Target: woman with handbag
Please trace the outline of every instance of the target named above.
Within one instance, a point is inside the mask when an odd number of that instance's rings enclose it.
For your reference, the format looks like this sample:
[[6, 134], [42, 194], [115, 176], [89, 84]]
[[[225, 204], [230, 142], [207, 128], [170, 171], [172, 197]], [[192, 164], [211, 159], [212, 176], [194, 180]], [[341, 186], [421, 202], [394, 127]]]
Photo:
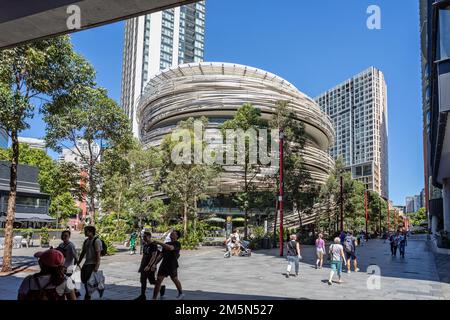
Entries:
[[316, 269], [322, 269], [323, 263], [323, 257], [325, 253], [325, 242], [323, 239], [323, 234], [321, 233], [319, 233], [318, 237], [315, 242], [316, 252], [317, 259], [316, 262]]
[[332, 281], [334, 273], [336, 272], [338, 276], [338, 283], [341, 283], [342, 265], [343, 262], [346, 263], [346, 260], [343, 247], [341, 244], [341, 240], [338, 236], [334, 239], [334, 243], [330, 245], [329, 252], [330, 257], [331, 261], [331, 269], [328, 282], [329, 285], [332, 285]]
[[286, 278], [289, 278], [292, 267], [295, 266], [295, 276], [298, 276], [299, 272], [299, 261], [301, 258], [300, 249], [300, 245], [298, 241], [297, 240], [297, 236], [295, 235], [291, 235], [290, 240], [287, 244], [287, 257], [288, 263], [287, 267]]

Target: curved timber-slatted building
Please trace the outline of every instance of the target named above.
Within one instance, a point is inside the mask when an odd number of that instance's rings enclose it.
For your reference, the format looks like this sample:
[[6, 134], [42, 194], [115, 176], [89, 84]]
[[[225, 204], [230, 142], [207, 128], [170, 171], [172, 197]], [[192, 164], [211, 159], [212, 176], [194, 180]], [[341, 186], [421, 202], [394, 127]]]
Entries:
[[[237, 64], [209, 62], [182, 64], [163, 71], [150, 80], [138, 104], [137, 115], [141, 141], [147, 147], [159, 144], [164, 136], [169, 133], [175, 128], [178, 122], [192, 117], [196, 118], [206, 116], [211, 127], [216, 127], [233, 117], [238, 109], [245, 103], [250, 103], [261, 110], [262, 117], [269, 120], [275, 112], [276, 102], [280, 100], [286, 100], [295, 113], [297, 119], [304, 123], [307, 141], [303, 154], [305, 165], [314, 181], [319, 184], [325, 182], [334, 163], [327, 151], [334, 141], [334, 131], [333, 126], [329, 118], [312, 99], [308, 97], [287, 81], [269, 72], [251, 67]], [[229, 166], [221, 176], [217, 192], [223, 194], [239, 191], [241, 187], [240, 180], [238, 176], [239, 168]]]

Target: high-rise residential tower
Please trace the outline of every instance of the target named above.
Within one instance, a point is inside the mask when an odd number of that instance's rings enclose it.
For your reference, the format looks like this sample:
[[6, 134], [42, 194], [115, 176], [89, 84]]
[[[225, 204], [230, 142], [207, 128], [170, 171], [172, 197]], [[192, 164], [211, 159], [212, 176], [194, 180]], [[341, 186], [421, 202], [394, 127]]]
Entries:
[[420, 18], [422, 77], [422, 95], [424, 163], [425, 205], [427, 210], [432, 233], [437, 234], [443, 230], [450, 233], [450, 95], [450, 0], [420, 0]]
[[347, 169], [351, 171], [353, 178], [362, 181], [368, 190], [373, 190], [387, 200], [389, 196], [388, 181], [388, 136], [387, 91], [383, 73], [375, 67], [371, 67], [322, 94], [315, 99], [321, 107], [332, 119], [336, 132], [336, 140], [334, 146], [330, 149], [330, 153], [333, 158], [343, 157]]
[[149, 80], [160, 71], [179, 64], [204, 61], [205, 9], [205, 1], [198, 2], [130, 19], [125, 23], [125, 35], [123, 56], [121, 104], [126, 113], [132, 121], [133, 134], [139, 138], [138, 125], [136, 119], [136, 109], [139, 99]]

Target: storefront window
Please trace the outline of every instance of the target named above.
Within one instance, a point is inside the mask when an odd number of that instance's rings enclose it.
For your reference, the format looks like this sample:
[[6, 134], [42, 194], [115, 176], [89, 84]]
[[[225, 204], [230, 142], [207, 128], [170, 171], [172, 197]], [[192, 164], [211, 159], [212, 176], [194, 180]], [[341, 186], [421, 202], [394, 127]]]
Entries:
[[450, 6], [439, 10], [439, 51], [440, 57], [439, 55], [439, 60], [450, 59]]

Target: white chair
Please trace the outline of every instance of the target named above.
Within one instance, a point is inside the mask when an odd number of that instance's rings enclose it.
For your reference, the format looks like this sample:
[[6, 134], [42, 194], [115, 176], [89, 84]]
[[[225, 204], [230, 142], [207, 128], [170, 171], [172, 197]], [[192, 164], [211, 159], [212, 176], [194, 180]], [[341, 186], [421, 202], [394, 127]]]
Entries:
[[13, 248], [22, 248], [22, 243], [23, 237], [21, 236], [14, 236], [13, 241]]

